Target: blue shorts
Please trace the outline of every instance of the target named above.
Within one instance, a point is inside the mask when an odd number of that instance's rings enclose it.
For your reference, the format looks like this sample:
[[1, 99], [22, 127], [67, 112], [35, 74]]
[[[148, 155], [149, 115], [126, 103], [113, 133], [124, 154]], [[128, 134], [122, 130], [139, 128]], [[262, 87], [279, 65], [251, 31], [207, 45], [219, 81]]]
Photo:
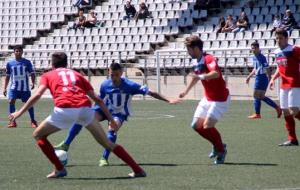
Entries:
[[9, 100], [16, 99], [21, 99], [23, 103], [24, 102], [28, 102], [27, 101], [30, 97], [31, 96], [31, 92], [29, 91], [23, 91], [9, 90], [8, 96]]
[[257, 90], [261, 90], [265, 91], [267, 90], [269, 81], [267, 75], [265, 74], [260, 74], [262, 75], [257, 75], [255, 79], [254, 89]]
[[[122, 125], [124, 121], [127, 121], [127, 116], [125, 116], [121, 114], [112, 114], [112, 116], [114, 120], [118, 120]], [[97, 112], [102, 116], [104, 120], [107, 120], [107, 118], [105, 114], [101, 109], [99, 106], [95, 105], [92, 109]]]

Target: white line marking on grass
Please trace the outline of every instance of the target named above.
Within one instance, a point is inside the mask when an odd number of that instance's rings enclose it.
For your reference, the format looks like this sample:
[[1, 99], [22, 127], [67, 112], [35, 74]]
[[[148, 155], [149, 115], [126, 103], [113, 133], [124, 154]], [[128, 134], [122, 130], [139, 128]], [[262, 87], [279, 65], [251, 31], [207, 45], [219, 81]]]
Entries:
[[153, 114], [158, 116], [152, 116], [154, 117], [149, 116], [151, 117], [145, 116], [146, 117], [141, 116], [137, 117], [132, 117], [131, 119], [137, 120], [141, 120], [144, 119], [142, 120], [147, 119], [151, 120], [154, 119], [167, 119], [176, 117], [174, 115], [162, 114]]
[[277, 188], [263, 189], [264, 190], [300, 190], [300, 187], [295, 187], [297, 188]]

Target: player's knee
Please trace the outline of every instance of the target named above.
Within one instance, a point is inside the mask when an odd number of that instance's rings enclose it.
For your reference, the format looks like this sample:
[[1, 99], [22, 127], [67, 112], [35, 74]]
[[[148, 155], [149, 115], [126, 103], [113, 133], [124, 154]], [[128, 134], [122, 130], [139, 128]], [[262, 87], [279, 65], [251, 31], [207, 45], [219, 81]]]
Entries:
[[15, 104], [15, 100], [14, 99], [10, 99], [9, 102], [10, 105], [14, 105]]
[[39, 132], [35, 130], [32, 135], [35, 140], [39, 140], [41, 137], [39, 134]]
[[283, 114], [284, 116], [288, 116], [292, 114], [291, 113], [289, 109], [282, 109]]
[[194, 118], [191, 124], [191, 128], [195, 130], [197, 129], [197, 120], [198, 122], [197, 118]]

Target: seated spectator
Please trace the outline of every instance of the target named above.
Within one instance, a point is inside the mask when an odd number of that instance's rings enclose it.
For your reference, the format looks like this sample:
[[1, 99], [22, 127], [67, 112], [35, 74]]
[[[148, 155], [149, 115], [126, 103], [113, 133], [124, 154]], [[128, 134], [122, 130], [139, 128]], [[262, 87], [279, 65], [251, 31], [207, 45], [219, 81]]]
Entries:
[[72, 27], [71, 27], [67, 30], [73, 29], [77, 30], [79, 27], [79, 29], [83, 29], [86, 19], [86, 17], [84, 15], [84, 11], [81, 9], [78, 14], [79, 15], [77, 20]]
[[140, 10], [136, 13], [135, 20], [142, 19], [150, 18], [151, 17], [150, 12], [149, 12], [147, 7], [145, 3], [143, 1], [140, 5]]
[[97, 18], [94, 11], [92, 10], [88, 13], [90, 13], [88, 19], [87, 18], [83, 25], [84, 27], [89, 28], [95, 27], [97, 24], [98, 23]]
[[226, 24], [225, 19], [224, 17], [220, 17], [219, 19], [218, 28], [216, 32], [216, 33], [220, 33], [222, 30], [222, 29], [225, 25]]
[[287, 31], [292, 31], [292, 30], [297, 28], [297, 23], [291, 11], [290, 10], [286, 10], [286, 13], [283, 19], [282, 20], [282, 24], [281, 28]]
[[72, 5], [75, 7], [81, 8], [83, 6], [87, 6], [91, 5], [91, 0], [76, 0], [78, 1], [74, 4]]
[[277, 28], [281, 28], [281, 21], [279, 15], [275, 15], [277, 16], [274, 16], [273, 25], [273, 29], [271, 30], [272, 34], [275, 30], [276, 31]]
[[125, 3], [127, 4], [124, 6], [125, 13], [126, 11], [126, 16], [123, 17], [124, 20], [128, 19], [129, 20], [135, 17], [136, 13], [136, 10], [134, 6], [132, 4], [131, 6], [131, 1], [129, 0]]
[[238, 32], [243, 32], [248, 29], [249, 25], [249, 20], [246, 14], [244, 13], [246, 12], [241, 12], [241, 14], [236, 24], [237, 27], [231, 32], [237, 33]]
[[232, 29], [233, 31], [236, 27], [235, 28], [235, 23], [232, 15], [229, 15], [227, 18], [225, 25], [222, 29], [221, 31], [222, 33], [227, 32], [232, 32]]

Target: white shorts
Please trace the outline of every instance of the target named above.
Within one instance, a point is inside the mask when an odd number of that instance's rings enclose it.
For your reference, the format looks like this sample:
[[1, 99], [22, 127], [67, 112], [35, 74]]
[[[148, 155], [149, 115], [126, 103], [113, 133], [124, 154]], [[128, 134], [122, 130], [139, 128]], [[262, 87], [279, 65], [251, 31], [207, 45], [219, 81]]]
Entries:
[[199, 103], [197, 108], [194, 114], [194, 118], [201, 118], [205, 119], [206, 117], [218, 120], [222, 118], [223, 114], [226, 113], [229, 107], [230, 103], [230, 96], [228, 96], [227, 100], [223, 102], [212, 101], [208, 101], [205, 96], [202, 99]]
[[47, 122], [52, 125], [60, 129], [70, 128], [71, 127], [75, 124], [79, 124], [83, 126], [85, 126], [89, 125], [93, 121], [95, 114], [94, 110], [89, 107], [75, 108], [61, 108], [55, 107], [53, 113], [49, 116], [46, 119]]
[[287, 109], [293, 107], [300, 107], [300, 88], [292, 88], [288, 89], [280, 89], [280, 107], [283, 109]]

